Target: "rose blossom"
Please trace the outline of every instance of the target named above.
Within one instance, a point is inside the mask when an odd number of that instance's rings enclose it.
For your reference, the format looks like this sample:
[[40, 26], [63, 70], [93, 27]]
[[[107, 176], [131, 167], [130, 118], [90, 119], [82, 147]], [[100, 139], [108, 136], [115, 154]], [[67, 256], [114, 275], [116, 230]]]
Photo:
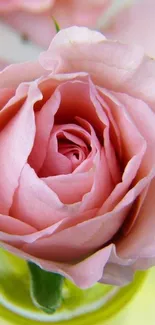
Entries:
[[102, 29], [105, 35], [110, 38], [120, 40], [126, 43], [137, 44], [143, 46], [147, 54], [155, 58], [155, 44], [154, 40], [155, 18], [155, 0], [139, 0], [141, 1], [131, 0], [128, 6], [123, 7], [119, 14], [115, 16], [108, 20], [106, 26], [103, 19], [103, 26], [101, 20]]
[[121, 285], [131, 280], [135, 270], [148, 267], [155, 264], [155, 220], [154, 216], [155, 206], [154, 196], [155, 186], [155, 113], [155, 62], [145, 55], [141, 47], [125, 45], [115, 41], [106, 40], [102, 34], [85, 28], [72, 27], [61, 31], [54, 38], [47, 52], [42, 53], [37, 62], [11, 65], [0, 73], [1, 100], [0, 123], [1, 127], [0, 136], [0, 236], [1, 246], [18, 255], [39, 265], [46, 270], [57, 272], [67, 277], [83, 288], [89, 287], [97, 281]]
[[[95, 27], [99, 18], [111, 4], [112, 0], [40, 0], [38, 5], [38, 0], [28, 1], [18, 0], [13, 0], [11, 4], [9, 0], [10, 5], [5, 1], [0, 0], [0, 8], [1, 16], [5, 22], [13, 26], [16, 30], [25, 35], [30, 39], [40, 45], [44, 47], [48, 47], [50, 43], [52, 38], [56, 32], [52, 17], [56, 19], [61, 28], [68, 27], [72, 25]], [[15, 10], [7, 12], [4, 12], [4, 3], [5, 5], [5, 9], [13, 8]]]

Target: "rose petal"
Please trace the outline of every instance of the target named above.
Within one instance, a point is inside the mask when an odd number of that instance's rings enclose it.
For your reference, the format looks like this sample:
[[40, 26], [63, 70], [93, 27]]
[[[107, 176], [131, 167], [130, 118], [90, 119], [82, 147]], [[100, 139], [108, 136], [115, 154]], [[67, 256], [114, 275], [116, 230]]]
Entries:
[[76, 225], [70, 228], [65, 229], [45, 238], [43, 238], [30, 244], [26, 244], [23, 249], [27, 252], [36, 256], [40, 258], [52, 259], [56, 260], [61, 261], [69, 262], [76, 259], [84, 258], [86, 255], [94, 253], [95, 250], [99, 249], [115, 235], [122, 225], [126, 217], [129, 212], [132, 205], [135, 200], [149, 184], [154, 176], [154, 171], [151, 171], [148, 177], [146, 177], [137, 183], [134, 188], [132, 188], [112, 211], [96, 217]]
[[38, 231], [36, 229], [31, 227], [31, 229], [35, 229], [35, 230], [36, 231], [31, 234], [27, 235], [19, 235], [9, 234], [4, 232], [0, 232], [0, 240], [6, 242], [11, 243], [16, 246], [20, 245], [20, 246], [26, 243], [32, 243], [39, 239], [46, 237], [55, 233], [68, 227], [71, 227], [84, 221], [89, 220], [95, 216], [97, 211], [97, 209], [93, 209], [83, 213], [81, 213], [73, 216], [72, 215], [64, 219], [57, 222], [51, 226], [48, 227], [42, 230]]
[[44, 269], [49, 270], [47, 271], [59, 273], [68, 278], [72, 281], [78, 286], [84, 289], [90, 287], [98, 281], [100, 280], [103, 274], [104, 270], [104, 268], [109, 258], [112, 251], [113, 247], [114, 246], [110, 245], [97, 252], [91, 256], [80, 262], [73, 264], [70, 265], [51, 261], [47, 261], [36, 258], [20, 250], [5, 243], [1, 242], [0, 245], [1, 246], [20, 257], [21, 257], [27, 260], [30, 260], [35, 263], [39, 265]]
[[49, 226], [63, 218], [63, 205], [60, 201], [57, 196], [42, 180], [38, 178], [33, 169], [27, 164], [26, 164], [22, 170], [20, 177], [19, 184], [18, 188], [14, 196], [14, 200], [11, 212], [12, 215], [40, 230]]
[[10, 88], [17, 87], [21, 84], [20, 83], [28, 81], [29, 82], [38, 78], [46, 73], [46, 72], [41, 65], [37, 62], [23, 62], [25, 63], [12, 64], [8, 66], [0, 72], [0, 87], [5, 88]]
[[54, 120], [54, 116], [59, 107], [60, 103], [60, 93], [56, 90], [50, 98], [44, 105], [38, 113], [37, 111], [35, 115], [36, 131], [34, 145], [30, 155], [29, 160], [30, 165], [34, 168], [37, 173], [42, 166], [46, 156], [47, 148], [50, 136], [51, 131], [53, 127]]
[[[59, 88], [61, 95], [61, 104], [59, 109], [56, 115], [55, 122], [57, 124], [62, 124], [75, 123], [76, 121], [76, 117], [80, 117], [88, 121], [94, 128], [96, 132], [97, 129], [97, 135], [98, 133], [101, 137], [103, 135], [103, 131], [104, 127], [103, 124], [100, 119], [97, 115], [96, 112], [96, 108], [91, 98], [91, 91], [89, 82], [87, 77], [86, 81], [76, 80], [66, 82], [60, 85]], [[80, 97], [79, 94], [83, 94]]]
[[94, 165], [94, 182], [91, 191], [83, 197], [81, 204], [80, 211], [86, 211], [95, 207], [101, 208], [100, 207], [102, 204], [107, 198], [111, 192], [113, 188], [113, 185], [111, 177], [108, 166], [107, 160], [106, 160], [104, 148], [101, 149], [101, 150], [96, 156], [93, 161]]
[[119, 286], [123, 286], [127, 284], [133, 280], [134, 272], [134, 266], [135, 260], [133, 259], [124, 259], [119, 257], [116, 251], [116, 248], [113, 244], [113, 248], [109, 259], [107, 264], [105, 266], [103, 274], [101, 279], [99, 282], [108, 284], [112, 285], [111, 284]]
[[[154, 253], [155, 249], [155, 241], [154, 228], [155, 224], [154, 211], [154, 201], [155, 183], [155, 179], [153, 179], [151, 183], [147, 194], [144, 202], [142, 206], [137, 219], [133, 227], [132, 226], [132, 231], [128, 233], [128, 235], [123, 237], [118, 244], [117, 247], [119, 255], [124, 258], [129, 258], [127, 257], [135, 258], [139, 260], [141, 260], [141, 258], [146, 258], [150, 257], [150, 265], [152, 264], [151, 259], [151, 257], [155, 255]], [[142, 264], [137, 261], [137, 265]]]
[[42, 179], [58, 196], [61, 201], [66, 204], [72, 204], [76, 202], [81, 201], [84, 195], [91, 190], [92, 185], [93, 183], [94, 173], [93, 169], [88, 172], [75, 174], [63, 175], [56, 176], [44, 178]]
[[8, 233], [12, 235], [25, 235], [33, 233], [37, 230], [36, 229], [25, 223], [19, 220], [18, 220], [6, 215], [0, 215], [0, 232], [3, 232]]
[[[134, 122], [138, 130], [141, 134], [145, 140], [147, 144], [147, 148], [143, 161], [141, 168], [141, 177], [143, 173], [143, 175], [147, 175], [147, 174], [154, 165], [155, 163], [155, 149], [154, 151], [155, 143], [155, 134], [154, 130], [155, 120], [155, 115], [151, 108], [144, 101], [133, 98], [130, 96], [123, 94], [116, 94], [116, 96], [119, 100], [125, 107], [126, 110]], [[130, 140], [131, 142], [131, 137]]]
[[[120, 131], [123, 151], [123, 162], [126, 166], [123, 173], [122, 178], [122, 182], [117, 184], [114, 190], [103, 205], [100, 212], [104, 213], [115, 207], [116, 202], [118, 203], [125, 194], [131, 184], [135, 178], [139, 179], [147, 174], [145, 173], [141, 174], [141, 165], [145, 156], [147, 148], [147, 144], [141, 133], [139, 131], [137, 126], [135, 125], [127, 111], [126, 106], [123, 106], [123, 102], [119, 101], [120, 102], [115, 102], [115, 97], [113, 98], [111, 97], [112, 100], [109, 104], [111, 108], [111, 111], [115, 120]], [[107, 96], [112, 96], [112, 93], [107, 92]]]
[[[151, 104], [155, 110], [155, 91], [154, 93], [155, 85], [155, 62], [144, 55], [144, 51], [141, 47], [124, 44], [115, 41], [105, 40], [101, 34], [94, 31], [87, 30], [86, 28], [71, 27], [62, 31], [55, 36], [47, 52], [40, 55], [40, 62], [45, 69], [60, 73], [83, 71], [88, 72], [92, 78], [95, 84], [100, 85], [103, 87], [128, 94], [137, 98], [145, 100]], [[93, 59], [93, 65], [92, 62], [92, 57]]]
[[10, 99], [15, 95], [15, 93], [14, 89], [10, 88], [4, 88], [0, 89], [0, 110], [5, 107], [5, 106]]
[[41, 177], [56, 176], [54, 175], [68, 174], [72, 173], [72, 163], [69, 158], [58, 152], [58, 146], [56, 134], [55, 134], [51, 136], [48, 146], [47, 150], [47, 154], [45, 160], [41, 169], [39, 172], [39, 176]]
[[40, 98], [40, 92], [34, 83], [32, 84], [29, 90], [27, 99], [21, 108], [18, 112], [10, 121], [7, 125], [0, 133], [0, 146], [1, 150], [0, 169], [0, 212], [7, 215], [12, 204], [13, 196], [15, 191], [18, 186], [19, 178], [22, 170], [27, 160], [29, 154], [32, 148], [35, 132], [35, 128], [33, 108], [34, 103]]
[[[90, 80], [91, 94], [91, 99], [94, 104], [95, 108], [96, 108], [96, 112], [98, 116], [102, 122], [105, 127], [103, 134], [103, 139], [105, 151], [105, 153], [109, 168], [112, 178], [113, 182], [116, 184], [119, 182], [120, 178], [120, 170], [117, 159], [116, 158], [115, 152], [110, 139], [109, 128], [110, 128], [109, 123], [109, 121], [106, 114], [104, 110], [104, 105], [102, 107], [98, 98], [98, 94], [92, 82]], [[104, 104], [103, 102], [101, 103]]]

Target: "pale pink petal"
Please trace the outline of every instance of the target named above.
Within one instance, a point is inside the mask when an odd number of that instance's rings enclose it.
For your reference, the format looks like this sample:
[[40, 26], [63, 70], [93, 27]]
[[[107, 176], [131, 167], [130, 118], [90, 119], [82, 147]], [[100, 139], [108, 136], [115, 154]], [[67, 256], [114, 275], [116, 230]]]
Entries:
[[155, 238], [154, 229], [155, 225], [154, 210], [154, 202], [155, 182], [155, 178], [154, 178], [151, 183], [147, 194], [138, 216], [134, 225], [131, 232], [130, 232], [120, 240], [117, 246], [118, 253], [121, 257], [126, 258], [131, 257], [129, 258], [134, 258], [138, 259], [137, 261], [137, 266], [141, 264], [141, 262], [138, 263], [138, 260], [141, 260], [141, 258], [150, 258], [150, 265], [152, 264], [151, 262], [151, 258], [154, 257], [155, 253]]
[[0, 111], [3, 107], [4, 109], [4, 107], [7, 103], [15, 94], [15, 90], [11, 88], [1, 88], [0, 91]]
[[[29, 91], [29, 84], [23, 83], [21, 83], [18, 87], [17, 89], [11, 88], [1, 88], [0, 91], [1, 95], [0, 106], [0, 127], [2, 131], [4, 128], [18, 112], [22, 106], [24, 104], [27, 97], [27, 95]], [[38, 89], [38, 93], [39, 95], [39, 91]]]
[[[108, 119], [106, 124], [108, 129], [109, 129], [110, 138], [114, 148], [117, 153], [117, 158], [121, 161], [123, 157], [123, 150], [121, 142], [121, 133], [113, 115], [111, 111], [110, 104], [109, 107], [103, 95], [105, 91], [105, 89], [98, 87], [96, 87], [97, 91], [97, 92], [96, 96], [99, 102], [102, 106], [103, 107]], [[116, 179], [116, 181], [119, 181], [119, 179]], [[116, 155], [114, 158], [116, 159]], [[102, 118], [103, 120], [103, 117]], [[120, 178], [120, 175], [119, 176]]]
[[31, 225], [37, 229], [40, 230], [47, 227], [52, 225], [54, 223], [63, 219], [63, 205], [60, 201], [57, 196], [42, 180], [38, 178], [33, 169], [27, 164], [26, 164], [23, 169], [20, 176], [19, 185], [14, 196], [14, 200], [13, 205], [11, 210], [11, 214], [15, 217]]
[[[79, 169], [82, 170], [82, 167], [86, 160], [92, 161], [94, 150], [96, 154], [95, 142], [93, 137], [93, 142], [89, 133], [83, 128], [76, 124], [72, 124], [68, 123], [66, 124], [55, 125], [51, 134], [51, 139], [50, 139], [46, 157], [42, 168], [39, 173], [40, 176], [44, 177], [48, 176], [64, 174], [68, 174], [72, 172], [79, 172]], [[73, 153], [76, 150], [79, 155], [79, 159], [74, 159]], [[89, 155], [87, 144], [91, 146], [92, 150]], [[70, 142], [67, 145], [67, 140], [72, 141], [72, 146]], [[62, 140], [66, 140], [65, 143], [60, 141]], [[100, 147], [98, 144], [98, 139], [96, 144]], [[92, 167], [91, 163], [90, 169]]]
[[46, 69], [59, 73], [65, 73], [81, 71], [89, 72], [95, 84], [100, 85], [103, 87], [128, 94], [147, 101], [155, 108], [155, 91], [154, 93], [155, 85], [155, 61], [145, 56], [142, 47], [123, 44], [119, 42], [109, 40], [105, 40], [101, 34], [94, 31], [89, 31], [85, 28], [71, 27], [60, 32], [55, 36], [47, 52], [43, 53], [40, 57], [40, 62], [44, 67]]
[[35, 83], [31, 85], [29, 90], [27, 99], [20, 109], [16, 114], [3, 129], [0, 133], [0, 148], [1, 153], [0, 166], [0, 207], [1, 213], [8, 214], [10, 208], [12, 204], [14, 193], [18, 185], [20, 175], [23, 168], [31, 151], [33, 145], [35, 133], [35, 124], [34, 117], [33, 106], [36, 101], [40, 99], [40, 93]]
[[[76, 215], [74, 215], [74, 217], [71, 215], [68, 217], [53, 224], [53, 225], [46, 228], [42, 230], [38, 231], [34, 228], [30, 226], [34, 231], [32, 234], [24, 235], [19, 235], [11, 234], [3, 232], [0, 232], [0, 240], [3, 241], [17, 245], [23, 246], [23, 244], [28, 243], [32, 243], [39, 239], [47, 237], [68, 227], [71, 227], [84, 221], [89, 220], [95, 216], [96, 216], [97, 209], [93, 209], [84, 213], [80, 213]], [[18, 221], [20, 220], [14, 219]]]
[[47, 154], [42, 167], [40, 171], [39, 172], [39, 176], [41, 177], [56, 176], [54, 175], [68, 174], [72, 173], [72, 163], [69, 158], [63, 155], [62, 153], [58, 152], [58, 144], [56, 134], [54, 134], [51, 138], [49, 142], [47, 150]]
[[[155, 115], [151, 108], [144, 101], [136, 99], [130, 96], [128, 96], [124, 94], [115, 94], [119, 101], [124, 105], [126, 110], [134, 122], [138, 130], [141, 134], [145, 140], [147, 145], [147, 149], [144, 157], [142, 166], [141, 167], [141, 177], [142, 175], [147, 175], [147, 174], [154, 165], [155, 163], [155, 134], [154, 130], [155, 122]], [[132, 140], [130, 136], [130, 145]], [[135, 134], [134, 136], [133, 143], [135, 140]]]
[[91, 254], [102, 247], [115, 235], [122, 225], [133, 204], [136, 199], [148, 185], [151, 181], [154, 176], [154, 170], [148, 176], [138, 182], [134, 188], [132, 188], [112, 211], [80, 223], [67, 229], [61, 230], [61, 224], [60, 227], [60, 231], [58, 230], [52, 235], [47, 238], [43, 238], [32, 243], [24, 245], [23, 250], [40, 258], [45, 258], [49, 260], [53, 260], [69, 262], [74, 260], [83, 258], [89, 254]]
[[41, 65], [37, 62], [23, 62], [25, 63], [12, 64], [8, 66], [0, 72], [0, 87], [3, 88], [15, 88], [19, 86], [21, 82], [32, 81], [38, 78], [46, 73], [46, 72]]
[[126, 259], [120, 258], [116, 251], [116, 246], [113, 245], [113, 248], [107, 264], [105, 266], [103, 274], [101, 279], [99, 282], [106, 284], [121, 286], [123, 286], [127, 284], [133, 280], [134, 274], [134, 268], [135, 260], [130, 258]]
[[[123, 151], [123, 164], [125, 165], [122, 177], [122, 181], [117, 184], [114, 190], [108, 198], [106, 202], [104, 202], [101, 209], [101, 213], [106, 212], [110, 209], [114, 208], [115, 204], [119, 202], [124, 196], [135, 177], [144, 177], [147, 173], [140, 174], [141, 170], [140, 168], [146, 153], [147, 145], [145, 139], [140, 132], [132, 120], [128, 113], [125, 104], [123, 107], [123, 102], [117, 101], [115, 97], [112, 98], [112, 93], [100, 90], [110, 99], [111, 94], [111, 101], [108, 102], [110, 106], [111, 110], [121, 134], [121, 140]], [[134, 103], [133, 109], [135, 108], [136, 103]]]
[[3, 233], [1, 232], [7, 233], [13, 235], [25, 235], [34, 233], [36, 230], [36, 229], [32, 227], [26, 223], [25, 223], [21, 221], [11, 217], [11, 216], [4, 215], [0, 215], [0, 232]]
[[104, 147], [101, 150], [96, 156], [93, 160], [93, 167], [92, 167], [94, 171], [94, 182], [91, 191], [88, 193], [86, 193], [82, 200], [81, 204], [80, 211], [87, 211], [87, 209], [91, 209], [95, 207], [96, 207], [100, 208], [112, 191], [114, 186], [111, 177], [109, 170], [108, 164], [105, 155]]
[[[134, 275], [134, 268], [132, 264], [134, 264], [134, 262], [130, 265], [122, 265], [114, 263], [107, 263], [104, 269], [104, 272], [102, 277], [100, 281], [98, 282], [105, 284], [113, 285], [118, 286], [123, 286], [133, 281]], [[129, 260], [130, 262], [131, 264], [131, 260]]]
[[101, 98], [99, 98], [98, 94], [92, 82], [90, 80], [91, 98], [91, 99], [95, 107], [97, 115], [102, 122], [105, 127], [103, 133], [103, 140], [105, 151], [105, 153], [107, 161], [111, 175], [113, 181], [116, 185], [120, 180], [121, 174], [120, 172], [120, 168], [115, 154], [114, 148], [111, 142], [110, 137], [110, 124], [108, 118], [104, 109], [104, 102], [101, 101]]
[[53, 127], [54, 120], [54, 116], [59, 107], [60, 103], [60, 93], [57, 91], [55, 91], [48, 101], [44, 104], [40, 111], [35, 113], [36, 132], [34, 144], [33, 148], [30, 155], [29, 160], [30, 165], [34, 168], [36, 172], [38, 172], [42, 166], [46, 156], [48, 144], [50, 136], [51, 131]]
[[121, 12], [108, 21], [108, 26], [102, 29], [104, 33], [108, 38], [116, 40], [116, 39], [126, 43], [132, 44], [136, 44], [140, 45], [144, 47], [146, 53], [152, 57], [155, 57], [155, 44], [153, 40], [152, 32], [155, 28], [155, 22], [154, 18], [155, 4], [154, 0], [143, 0], [131, 2], [131, 5], [123, 8]]
[[141, 149], [139, 153], [132, 158], [127, 165], [123, 174], [122, 181], [123, 182], [118, 183], [112, 192], [107, 199], [103, 204], [100, 210], [99, 209], [99, 214], [102, 214], [112, 210], [119, 202], [127, 192], [129, 188], [136, 176], [141, 163], [146, 149], [145, 144]]
[[[103, 132], [104, 126], [102, 122], [96, 113], [96, 108], [93, 101], [92, 102], [90, 85], [88, 81], [88, 76], [86, 80], [87, 81], [75, 80], [66, 82], [60, 85], [59, 88], [61, 95], [61, 104], [59, 109], [56, 115], [55, 122], [57, 124], [75, 123], [77, 121], [76, 117], [81, 117], [87, 121], [92, 125], [99, 136], [103, 136]], [[83, 94], [80, 97], [79, 94]]]
[[43, 180], [58, 196], [61, 201], [62, 202], [66, 204], [72, 204], [76, 202], [81, 201], [83, 197], [86, 193], [90, 191], [93, 184], [94, 173], [93, 169], [88, 172], [75, 174], [64, 175], [60, 175], [51, 177], [43, 178]]
[[[53, 233], [59, 228], [62, 223], [62, 221], [60, 221], [51, 226], [40, 231], [37, 231], [37, 229], [31, 226], [24, 223], [24, 222], [14, 218], [10, 217], [12, 219], [11, 220], [10, 224], [14, 225], [13, 224], [18, 226], [18, 228], [23, 229], [23, 227], [24, 225], [26, 230], [29, 229], [29, 232], [24, 232], [20, 234], [17, 233], [15, 228], [15, 233], [10, 233], [2, 231], [0, 231], [0, 240], [11, 244], [14, 246], [19, 247], [23, 247], [23, 244], [28, 243], [32, 243], [36, 241], [36, 240], [52, 234]], [[3, 228], [5, 231], [7, 228], [6, 224], [4, 229], [4, 226]], [[14, 219], [15, 221], [15, 222], [13, 221]], [[4, 222], [2, 225], [3, 226]]]
[[67, 262], [71, 262], [78, 259], [84, 258], [89, 254], [91, 254], [102, 247], [105, 243], [109, 241], [118, 230], [122, 224], [128, 212], [131, 207], [131, 202], [126, 202], [126, 204], [122, 205], [115, 211], [102, 215], [104, 216], [96, 217], [76, 225], [70, 228], [65, 229], [52, 235], [47, 238], [43, 238], [34, 242], [29, 244], [25, 244], [23, 248], [25, 252], [29, 253], [40, 258], [51, 260], [63, 261]]
[[[59, 152], [66, 156], [71, 161], [72, 165], [72, 169], [73, 171], [79, 166], [83, 163], [90, 153], [86, 144], [80, 137], [80, 135], [84, 135], [79, 133], [79, 137], [71, 133], [70, 130], [68, 132], [64, 131], [62, 131], [61, 136], [64, 141], [62, 144], [60, 138], [60, 143], [58, 139], [59, 148]], [[76, 124], [75, 126], [75, 132], [76, 130]]]

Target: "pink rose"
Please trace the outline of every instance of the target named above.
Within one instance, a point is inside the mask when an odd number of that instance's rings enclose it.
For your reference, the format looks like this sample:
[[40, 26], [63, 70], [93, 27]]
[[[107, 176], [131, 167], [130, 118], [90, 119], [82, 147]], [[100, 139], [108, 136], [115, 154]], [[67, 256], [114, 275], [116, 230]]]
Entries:
[[[46, 11], [42, 5], [40, 8], [40, 13], [38, 12], [39, 6], [36, 5], [38, 0], [29, 0], [27, 5], [27, 1], [20, 0], [21, 6], [15, 6], [13, 12], [6, 13], [2, 12], [1, 16], [4, 20], [4, 21], [12, 26], [21, 33], [25, 35], [31, 40], [44, 47], [48, 47], [50, 43], [52, 38], [56, 32], [52, 17], [56, 19], [61, 28], [61, 29], [73, 25], [95, 27], [99, 18], [105, 11], [110, 4], [111, 4], [112, 0], [45, 0], [40, 0], [39, 3], [49, 5]], [[17, 0], [13, 2], [18, 4]], [[1, 0], [0, 5], [1, 5], [2, 0]], [[36, 12], [34, 12], [35, 10], [36, 7]]]
[[97, 281], [121, 285], [131, 280], [135, 270], [147, 268], [155, 263], [155, 202], [154, 198], [155, 188], [155, 80], [155, 62], [145, 55], [141, 48], [107, 40], [100, 33], [84, 28], [74, 27], [60, 31], [54, 38], [47, 52], [42, 53], [38, 62], [11, 65], [0, 73], [1, 108], [0, 115], [0, 234], [1, 246], [18, 255], [39, 265], [46, 270], [57, 272], [67, 277], [83, 288], [89, 287]]
[[154, 39], [155, 19], [155, 0], [142, 0], [138, 1], [134, 0], [130, 1], [128, 6], [123, 7], [119, 14], [114, 16], [110, 15], [110, 13], [114, 12], [114, 8], [109, 11], [109, 18], [109, 20], [107, 16], [106, 26], [104, 19], [100, 22], [104, 33], [107, 37], [114, 39], [120, 40], [126, 43], [133, 44], [138, 44], [144, 47], [147, 54], [155, 58], [155, 43]]

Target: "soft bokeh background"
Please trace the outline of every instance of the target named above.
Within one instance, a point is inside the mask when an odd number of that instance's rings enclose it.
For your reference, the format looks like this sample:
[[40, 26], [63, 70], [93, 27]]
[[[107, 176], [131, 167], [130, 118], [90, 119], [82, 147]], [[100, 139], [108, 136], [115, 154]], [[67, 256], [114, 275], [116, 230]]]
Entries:
[[[154, 37], [155, 21], [155, 0], [97, 0], [98, 3], [104, 2], [103, 9], [95, 17], [94, 21], [90, 23], [90, 12], [94, 10], [89, 8], [88, 23], [86, 17], [86, 7], [85, 10], [85, 16], [81, 19], [76, 20], [80, 21], [79, 25], [87, 25], [94, 29], [95, 28], [103, 32], [106, 37], [119, 40], [125, 43], [136, 44], [144, 47], [146, 53], [152, 57], [155, 57], [155, 41]], [[42, 49], [47, 47], [49, 42], [49, 36], [47, 41], [46, 33], [49, 35], [49, 24], [45, 24], [46, 19], [44, 16], [44, 21], [37, 17], [40, 17], [38, 13], [26, 13], [27, 16], [21, 16], [19, 24], [11, 24], [17, 28], [17, 33], [7, 22], [11, 23], [13, 19], [7, 20], [5, 14], [0, 11], [0, 59], [3, 59], [9, 62], [20, 62], [28, 60], [34, 60], [42, 50]], [[51, 16], [51, 25], [52, 31], [51, 38], [54, 33], [55, 28]], [[66, 26], [68, 26], [70, 20], [66, 16]], [[26, 38], [26, 30], [28, 35], [32, 35], [29, 39]], [[96, 4], [96, 0], [89, 0], [89, 3], [94, 1]], [[14, 12], [14, 18], [14, 22], [17, 19]], [[33, 39], [39, 42], [32, 42], [30, 39]], [[25, 30], [25, 34], [21, 33], [21, 30]], [[41, 41], [46, 37], [46, 42]], [[61, 28], [61, 21], [57, 21], [60, 25]], [[18, 27], [22, 25], [22, 29]], [[35, 33], [37, 29], [39, 33]], [[9, 17], [9, 12], [6, 16]], [[36, 37], [36, 34], [41, 35]], [[65, 25], [64, 19], [63, 24]]]

